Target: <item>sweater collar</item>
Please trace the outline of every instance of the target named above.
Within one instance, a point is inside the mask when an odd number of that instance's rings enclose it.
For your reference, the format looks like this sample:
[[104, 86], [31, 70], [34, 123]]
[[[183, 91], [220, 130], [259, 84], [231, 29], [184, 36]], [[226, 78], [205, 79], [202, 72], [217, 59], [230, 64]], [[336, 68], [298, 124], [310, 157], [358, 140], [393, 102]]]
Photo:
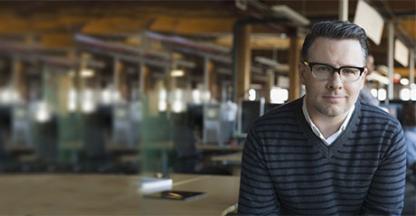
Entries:
[[358, 99], [355, 104], [355, 108], [350, 119], [345, 128], [345, 129], [336, 139], [330, 146], [326, 145], [324, 141], [319, 138], [312, 130], [304, 116], [302, 111], [303, 101], [303, 97], [295, 101], [296, 106], [295, 111], [300, 128], [305, 134], [308, 138], [308, 142], [312, 144], [316, 148], [320, 150], [325, 156], [329, 158], [334, 156], [333, 155], [340, 149], [344, 148], [344, 144], [348, 139], [352, 132], [353, 131], [357, 130], [357, 124], [359, 123], [361, 114], [361, 105]]
[[333, 143], [341, 134], [346, 128], [350, 120], [355, 108], [355, 105], [352, 106], [348, 112], [346, 117], [345, 118], [337, 131], [328, 137], [326, 139], [319, 129], [314, 123], [310, 117], [306, 104], [306, 99], [307, 98], [303, 97], [302, 111], [306, 121], [307, 121], [312, 130], [314, 134], [320, 138], [325, 144], [329, 145]]

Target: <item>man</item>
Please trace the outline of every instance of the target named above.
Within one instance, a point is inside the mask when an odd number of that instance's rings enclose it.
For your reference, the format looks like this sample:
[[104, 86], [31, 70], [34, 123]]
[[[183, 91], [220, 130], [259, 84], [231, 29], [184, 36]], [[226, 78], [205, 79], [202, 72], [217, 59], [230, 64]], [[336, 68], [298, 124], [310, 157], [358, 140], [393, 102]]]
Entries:
[[240, 215], [332, 215], [336, 214], [347, 215], [367, 214], [382, 215], [398, 215], [402, 212], [405, 181], [405, 171], [406, 159], [403, 133], [398, 121], [383, 111], [357, 101], [358, 95], [364, 84], [366, 71], [366, 58], [368, 54], [367, 39], [364, 30], [355, 24], [339, 21], [326, 21], [315, 24], [305, 39], [302, 50], [302, 61], [299, 65], [301, 80], [306, 88], [306, 96], [273, 110], [256, 121], [249, 133], [244, 148], [238, 211]]
[[399, 118], [404, 128], [404, 136], [406, 137], [407, 155], [407, 166], [415, 171], [416, 171], [416, 109], [415, 104], [409, 101], [409, 102], [404, 103], [400, 113], [400, 117]]
[[[367, 103], [375, 106], [379, 106], [379, 102], [377, 98], [372, 95], [370, 90], [367, 85], [364, 85], [363, 89], [360, 92], [359, 99], [361, 103]], [[372, 55], [368, 55], [366, 64], [367, 72], [366, 77], [374, 71], [374, 58]]]

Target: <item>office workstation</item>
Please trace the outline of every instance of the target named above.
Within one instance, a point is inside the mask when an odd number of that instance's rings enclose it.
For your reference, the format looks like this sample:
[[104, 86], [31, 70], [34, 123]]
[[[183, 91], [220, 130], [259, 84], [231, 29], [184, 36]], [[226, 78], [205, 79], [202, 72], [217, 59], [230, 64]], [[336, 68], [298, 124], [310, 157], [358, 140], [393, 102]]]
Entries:
[[[258, 118], [304, 96], [307, 91], [300, 67], [305, 64], [301, 51], [306, 36], [314, 23], [325, 20], [338, 20], [349, 21], [365, 29], [368, 39], [368, 53], [373, 59], [372, 67], [368, 65], [363, 89], [375, 102], [377, 107], [390, 115], [400, 123], [407, 133], [411, 133], [416, 124], [409, 121], [416, 112], [415, 54], [416, 50], [416, 2], [412, 0], [394, 1], [366, 0], [298, 1], [263, 0], [196, 1], [83, 1], [67, 2], [29, 1], [23, 4], [10, 1], [0, 2], [0, 142], [0, 215], [236, 215], [238, 211], [241, 171], [248, 157], [245, 145], [247, 137], [253, 134], [253, 126]], [[406, 184], [403, 215], [415, 215], [416, 166], [411, 154], [407, 153]], [[151, 192], [143, 192], [146, 178], [156, 188]], [[295, 160], [288, 152], [288, 157], [274, 158], [274, 162]], [[329, 65], [342, 77], [345, 70]], [[307, 66], [312, 70], [316, 61]], [[281, 144], [278, 139], [271, 144]], [[285, 126], [294, 124], [288, 120]]]
[[173, 189], [180, 190], [204, 192], [203, 196], [193, 200], [181, 201], [145, 198], [139, 195], [137, 186], [139, 178], [137, 175], [105, 175], [87, 174], [79, 175], [57, 174], [47, 174], [45, 175], [21, 175], [1, 176], [0, 181], [0, 189], [9, 196], [1, 196], [0, 208], [4, 214], [13, 215], [49, 215], [53, 214], [60, 215], [180, 215], [190, 215], [196, 212], [203, 215], [221, 215], [223, 211], [235, 204], [239, 183], [238, 177], [232, 176], [195, 175], [177, 174], [173, 175]]

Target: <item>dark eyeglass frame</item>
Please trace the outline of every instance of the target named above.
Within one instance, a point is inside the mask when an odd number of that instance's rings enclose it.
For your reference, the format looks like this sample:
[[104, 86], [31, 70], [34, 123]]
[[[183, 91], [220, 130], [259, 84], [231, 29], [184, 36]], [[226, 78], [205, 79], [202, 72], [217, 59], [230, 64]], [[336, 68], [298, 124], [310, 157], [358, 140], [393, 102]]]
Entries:
[[[321, 65], [326, 66], [330, 68], [331, 68], [333, 73], [337, 72], [340, 76], [343, 81], [352, 82], [356, 81], [361, 77], [363, 72], [365, 71], [365, 67], [347, 66], [342, 66], [338, 68], [336, 68], [331, 65], [323, 63], [313, 62], [303, 61], [304, 64], [309, 67], [310, 70], [312, 74], [315, 78], [317, 78], [314, 74], [312, 68], [315, 65]], [[351, 68], [358, 69], [360, 72], [359, 76], [354, 80], [344, 80], [342, 79], [341, 70], [345, 68]], [[325, 80], [327, 79], [323, 79], [321, 80]]]

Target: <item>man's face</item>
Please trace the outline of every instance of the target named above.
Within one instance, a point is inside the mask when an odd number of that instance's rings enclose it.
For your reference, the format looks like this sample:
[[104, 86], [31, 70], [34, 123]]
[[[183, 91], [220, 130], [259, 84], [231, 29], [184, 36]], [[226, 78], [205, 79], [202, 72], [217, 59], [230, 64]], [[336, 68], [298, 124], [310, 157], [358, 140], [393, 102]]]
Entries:
[[[357, 100], [360, 91], [364, 84], [366, 70], [357, 81], [350, 82], [342, 81], [339, 73], [335, 73], [327, 80], [318, 80], [313, 76], [309, 67], [301, 63], [300, 66], [301, 80], [306, 88], [306, 106], [311, 117], [339, 117], [344, 116]], [[310, 47], [308, 51], [308, 62], [321, 63], [327, 64], [337, 68], [344, 66], [364, 67], [364, 53], [359, 42], [357, 40], [347, 39], [330, 39], [321, 37], [316, 39]]]

